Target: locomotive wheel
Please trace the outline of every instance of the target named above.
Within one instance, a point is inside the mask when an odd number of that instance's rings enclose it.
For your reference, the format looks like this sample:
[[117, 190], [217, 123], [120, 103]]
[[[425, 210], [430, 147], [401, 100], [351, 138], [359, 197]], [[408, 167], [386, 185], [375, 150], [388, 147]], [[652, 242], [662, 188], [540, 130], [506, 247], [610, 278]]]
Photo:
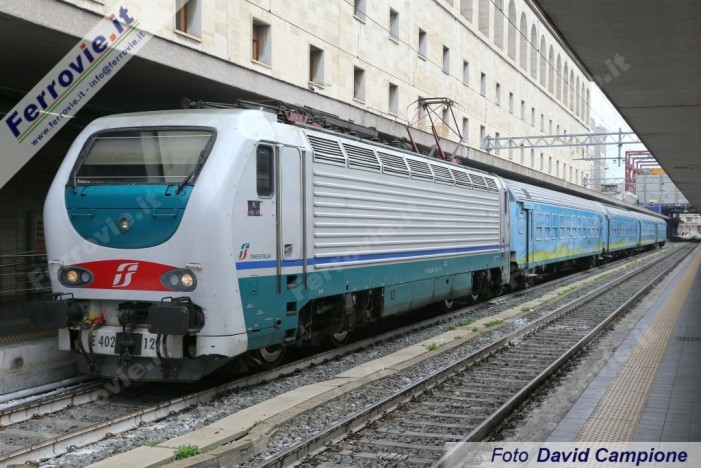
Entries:
[[345, 331], [336, 333], [331, 333], [325, 336], [325, 340], [328, 345], [332, 347], [336, 348], [340, 347], [344, 345], [349, 341], [350, 335], [350, 330]]
[[451, 300], [445, 300], [439, 302], [439, 308], [444, 312], [448, 312], [452, 311], [455, 307], [456, 305], [456, 301], [455, 299]]
[[271, 369], [279, 365], [283, 360], [285, 353], [284, 347], [280, 345], [272, 345], [267, 347], [251, 351], [251, 360], [260, 368], [267, 370]]

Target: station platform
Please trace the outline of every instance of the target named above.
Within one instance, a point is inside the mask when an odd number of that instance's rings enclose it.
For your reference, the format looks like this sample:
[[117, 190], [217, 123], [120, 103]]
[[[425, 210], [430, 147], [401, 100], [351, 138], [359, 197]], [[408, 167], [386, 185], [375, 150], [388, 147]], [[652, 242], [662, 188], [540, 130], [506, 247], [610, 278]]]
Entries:
[[548, 437], [547, 442], [701, 442], [701, 246], [698, 246], [638, 307], [646, 308], [640, 320]]
[[29, 301], [14, 300], [0, 302], [0, 396], [19, 391], [44, 385], [48, 383], [60, 381], [77, 375], [77, 368], [71, 355], [67, 352], [58, 351], [57, 336], [57, 330], [39, 330], [29, 321], [27, 309]]

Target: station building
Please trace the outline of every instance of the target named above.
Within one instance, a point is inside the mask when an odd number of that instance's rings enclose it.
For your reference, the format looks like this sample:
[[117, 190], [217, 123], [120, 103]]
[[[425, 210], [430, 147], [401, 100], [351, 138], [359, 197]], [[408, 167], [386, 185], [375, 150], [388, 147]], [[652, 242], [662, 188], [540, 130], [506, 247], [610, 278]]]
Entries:
[[[532, 177], [579, 193], [589, 192], [581, 187], [592, 173], [581, 149], [561, 148], [484, 151], [484, 137], [532, 136], [589, 132], [590, 77], [531, 0], [230, 0], [161, 0], [144, 2], [119, 1], [146, 24], [160, 24], [149, 41], [59, 133], [0, 190], [0, 210], [5, 216], [0, 228], [0, 300], [11, 301], [42, 290], [49, 284], [42, 274], [44, 259], [42, 212], [45, 195], [63, 156], [79, 131], [92, 119], [112, 113], [177, 108], [181, 98], [229, 103], [239, 98], [268, 103], [278, 101], [300, 108], [309, 107], [377, 130], [385, 138], [407, 139], [407, 125], [419, 146], [428, 149], [435, 145], [427, 112], [431, 114], [443, 148], [471, 161], [475, 167]], [[98, 21], [115, 6], [111, 2], [96, 0], [35, 0], [20, 2], [0, 0], [0, 35], [4, 70], [0, 78], [0, 115], [5, 116]], [[427, 110], [416, 104], [420, 98], [449, 98], [453, 107], [437, 106]]]

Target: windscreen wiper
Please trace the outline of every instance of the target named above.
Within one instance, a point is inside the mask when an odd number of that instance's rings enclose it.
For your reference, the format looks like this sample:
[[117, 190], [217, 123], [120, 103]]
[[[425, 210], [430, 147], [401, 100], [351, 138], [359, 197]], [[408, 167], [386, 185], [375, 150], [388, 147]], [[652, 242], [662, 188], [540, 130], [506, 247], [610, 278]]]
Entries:
[[187, 176], [178, 186], [175, 193], [176, 195], [179, 194], [197, 172], [203, 163], [205, 154], [208, 148], [209, 142], [201, 152], [199, 156], [198, 160], [195, 166], [191, 172]]

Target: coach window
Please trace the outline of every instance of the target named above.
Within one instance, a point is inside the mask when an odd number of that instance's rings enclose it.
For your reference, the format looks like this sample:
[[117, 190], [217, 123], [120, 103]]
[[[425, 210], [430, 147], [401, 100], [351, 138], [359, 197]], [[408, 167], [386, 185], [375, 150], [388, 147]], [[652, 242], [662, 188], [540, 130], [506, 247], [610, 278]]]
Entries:
[[272, 196], [274, 184], [273, 155], [273, 151], [271, 147], [265, 146], [259, 146], [256, 151], [257, 195], [262, 198], [268, 198]]
[[524, 212], [519, 212], [519, 232], [520, 234], [524, 233], [525, 229], [525, 217]]

